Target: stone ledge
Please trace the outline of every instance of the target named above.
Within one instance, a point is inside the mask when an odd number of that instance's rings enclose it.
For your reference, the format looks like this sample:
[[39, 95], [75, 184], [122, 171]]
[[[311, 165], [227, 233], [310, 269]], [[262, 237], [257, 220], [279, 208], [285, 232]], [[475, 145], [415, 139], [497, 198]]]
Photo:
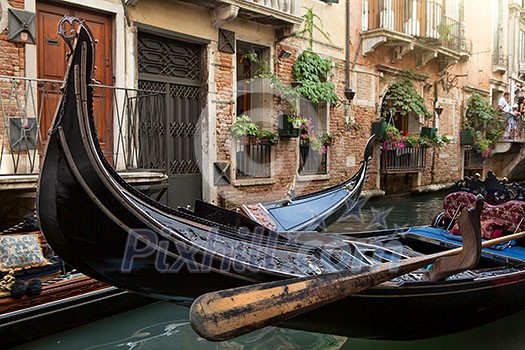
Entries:
[[422, 186], [411, 189], [412, 194], [413, 193], [423, 193], [434, 192], [450, 188], [455, 184], [452, 182], [448, 183], [432, 184], [430, 185]]
[[380, 197], [385, 196], [385, 191], [380, 189], [373, 189], [369, 190], [363, 190], [360, 195], [360, 198], [370, 197], [368, 198], [376, 197]]
[[[0, 191], [5, 190], [13, 190], [32, 191], [36, 190], [39, 176], [38, 174], [21, 174], [19, 175], [0, 175]], [[125, 171], [118, 174], [126, 181], [131, 184], [143, 184], [147, 185], [158, 184], [167, 179], [167, 174], [156, 172]]]

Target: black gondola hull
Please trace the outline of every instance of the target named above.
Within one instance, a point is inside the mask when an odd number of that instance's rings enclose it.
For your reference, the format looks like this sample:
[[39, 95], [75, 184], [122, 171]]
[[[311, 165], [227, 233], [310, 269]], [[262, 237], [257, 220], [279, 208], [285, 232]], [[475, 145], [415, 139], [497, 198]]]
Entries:
[[[93, 48], [91, 35], [84, 25], [80, 25], [78, 41], [72, 55], [64, 92], [49, 140], [41, 173], [37, 201], [41, 230], [56, 253], [84, 274], [121, 288], [163, 300], [175, 302], [186, 302], [206, 292], [259, 282], [330, 271], [340, 265], [332, 255], [325, 256], [330, 243], [319, 246], [307, 245], [266, 229], [245, 234], [229, 221], [213, 221], [185, 211], [167, 208], [136, 191], [124, 182], [105, 160], [98, 144], [92, 114], [92, 92], [87, 84], [91, 79]], [[400, 284], [390, 282], [292, 319], [283, 325], [289, 327], [354, 337], [385, 339], [415, 339], [445, 334], [488, 322], [523, 309], [525, 302], [515, 298], [525, 292], [524, 271], [484, 279], [452, 282]], [[319, 235], [319, 241], [328, 239]]]

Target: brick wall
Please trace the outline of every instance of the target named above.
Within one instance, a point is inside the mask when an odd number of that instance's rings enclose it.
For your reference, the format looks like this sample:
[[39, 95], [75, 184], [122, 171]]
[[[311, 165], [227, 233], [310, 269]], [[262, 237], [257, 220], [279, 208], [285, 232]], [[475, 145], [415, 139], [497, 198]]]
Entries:
[[[348, 132], [344, 130], [345, 116], [345, 105], [330, 109], [330, 132], [336, 135], [336, 141], [334, 146], [328, 148], [329, 166], [329, 179], [306, 181], [297, 181], [295, 185], [297, 194], [307, 193], [325, 188], [336, 184], [352, 176], [359, 168], [365, 144], [370, 134], [371, 121], [375, 119], [375, 109], [368, 106], [350, 104], [347, 108], [346, 115], [354, 115], [363, 128], [357, 132]], [[279, 143], [275, 146], [272, 162], [274, 183], [248, 186], [225, 186], [218, 189], [218, 202], [230, 207], [245, 203], [267, 202], [284, 198], [289, 187], [297, 173], [298, 163], [298, 138], [280, 138]], [[231, 161], [232, 139], [228, 131], [232, 121], [233, 109], [231, 105], [217, 105], [217, 131], [218, 159], [222, 161]], [[292, 65], [305, 42], [294, 38], [276, 45], [275, 52], [280, 52], [284, 50], [291, 52], [291, 56], [287, 58], [281, 58], [275, 66], [274, 72], [284, 84], [288, 84], [293, 80]], [[232, 55], [217, 53], [215, 71], [216, 83], [218, 92], [217, 99], [228, 99], [232, 91], [231, 84], [234, 84], [234, 71], [225, 67], [231, 64]], [[344, 61], [340, 61], [335, 64], [331, 80], [335, 83], [338, 96], [343, 99], [346, 82], [345, 77]], [[275, 96], [274, 101], [274, 107], [272, 112], [275, 132], [277, 131], [278, 115], [288, 113], [288, 105]], [[370, 90], [374, 85], [367, 82], [375, 78], [365, 74], [358, 80], [363, 82], [359, 92], [362, 99], [369, 98], [376, 95]], [[373, 161], [369, 180], [365, 187], [374, 188], [378, 169]]]

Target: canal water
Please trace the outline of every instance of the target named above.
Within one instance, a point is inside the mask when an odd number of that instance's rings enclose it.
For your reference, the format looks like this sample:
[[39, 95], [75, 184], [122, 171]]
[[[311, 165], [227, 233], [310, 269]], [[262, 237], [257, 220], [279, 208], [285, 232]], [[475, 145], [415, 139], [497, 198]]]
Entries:
[[[451, 350], [462, 349], [489, 350], [525, 349], [525, 311], [475, 329], [440, 337], [415, 341], [383, 341], [356, 339], [337, 336], [270, 327], [245, 335], [230, 341], [217, 343], [209, 342], [199, 337], [189, 325], [187, 308], [163, 302], [158, 302], [153, 304], [107, 318], [70, 330], [53, 335], [19, 347], [19, 349], [37, 349], [41, 350], [54, 349], [105, 349], [128, 350], [158, 349], [219, 350], [284, 350], [292, 349], [325, 350], [338, 349], [357, 350], [361, 349], [400, 350], [443, 349]], [[445, 193], [434, 193], [422, 195], [364, 200], [358, 206], [349, 216], [329, 227], [328, 232], [360, 231], [381, 228], [390, 228], [429, 224], [441, 208], [441, 203]], [[395, 314], [383, 316], [396, 323]], [[351, 310], [346, 310], [348, 317], [352, 317]], [[518, 294], [515, 298], [524, 298]]]

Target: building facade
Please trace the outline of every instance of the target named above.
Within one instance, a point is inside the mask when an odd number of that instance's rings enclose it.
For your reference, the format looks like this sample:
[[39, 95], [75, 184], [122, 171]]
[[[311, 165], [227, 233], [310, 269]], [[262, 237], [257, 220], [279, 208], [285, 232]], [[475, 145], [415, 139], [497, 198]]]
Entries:
[[[377, 140], [366, 189], [391, 193], [455, 181], [470, 172], [481, 172], [491, 167], [511, 174], [521, 163], [520, 148], [510, 143], [497, 146], [487, 161], [479, 157], [479, 152], [460, 140], [469, 98], [476, 93], [495, 105], [505, 90], [513, 94], [525, 79], [525, 9], [522, 1], [502, 0], [365, 0], [361, 1], [279, 0], [202, 0], [194, 1], [126, 0], [69, 1], [1, 0], [0, 30], [3, 120], [0, 186], [6, 208], [1, 209], [7, 219], [30, 209], [39, 166], [65, 67], [66, 47], [56, 32], [59, 19], [65, 14], [87, 20], [97, 39], [96, 102], [95, 111], [100, 140], [108, 158], [125, 177], [171, 206], [191, 205], [196, 198], [229, 207], [284, 198], [292, 183], [299, 194], [332, 186], [352, 175], [360, 166], [364, 146], [374, 127], [395, 126], [404, 136], [419, 139], [423, 132], [448, 136], [446, 143], [390, 149]], [[308, 48], [330, 62], [329, 73], [320, 79], [333, 84], [336, 100], [314, 102], [288, 94], [297, 82], [296, 62]], [[276, 144], [233, 137], [231, 126], [246, 115], [259, 129], [281, 133]], [[312, 119], [309, 135], [334, 135], [333, 145], [314, 148], [314, 138], [284, 136], [292, 115]], [[403, 78], [412, 84], [411, 97], [424, 104], [425, 112], [417, 113], [417, 108], [396, 109], [394, 85]], [[308, 30], [304, 23], [314, 23], [319, 29]]]

